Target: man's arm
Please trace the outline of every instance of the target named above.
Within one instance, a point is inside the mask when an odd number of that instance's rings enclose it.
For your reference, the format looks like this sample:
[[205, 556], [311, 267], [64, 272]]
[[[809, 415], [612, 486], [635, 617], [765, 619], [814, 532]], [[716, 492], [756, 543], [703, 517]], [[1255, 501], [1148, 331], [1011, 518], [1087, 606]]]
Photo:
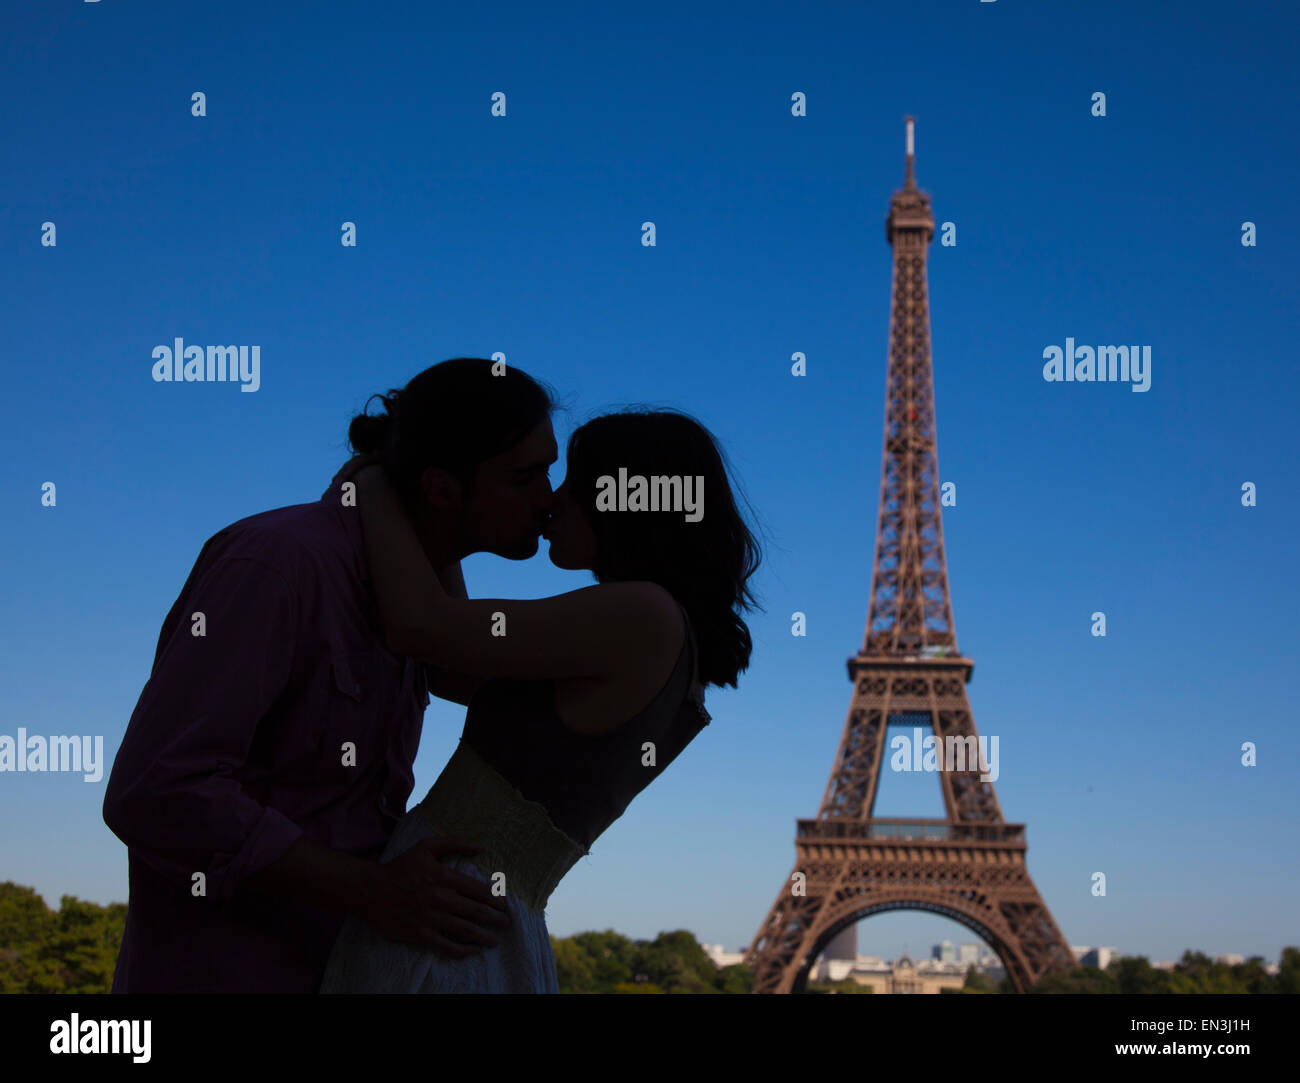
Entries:
[[377, 863], [332, 850], [300, 837], [281, 857], [246, 878], [237, 890], [287, 898], [305, 905], [320, 906], [339, 912], [365, 914], [374, 899], [375, 879], [379, 871]]
[[242, 788], [236, 772], [246, 761], [258, 725], [289, 686], [300, 630], [298, 593], [275, 569], [252, 557], [221, 557], [205, 565], [206, 549], [164, 625], [153, 671], [129, 724], [110, 775], [103, 807], [104, 821], [135, 855], [189, 897], [203, 874], [205, 896], [227, 900], [244, 891], [282, 896], [330, 909], [358, 913], [391, 939], [405, 940], [459, 958], [495, 944], [509, 922], [505, 900], [491, 896], [487, 885], [441, 864], [444, 857], [481, 852], [472, 842], [443, 838], [426, 840], [385, 864], [334, 851], [305, 839], [301, 829], [276, 809], [259, 804]]
[[[181, 891], [192, 892], [200, 872], [206, 896], [228, 900], [247, 877], [282, 858], [302, 838], [302, 830], [278, 810], [256, 802], [242, 786], [236, 774], [245, 763], [258, 726], [289, 683], [299, 631], [299, 600], [293, 587], [272, 567], [253, 557], [223, 556], [203, 567], [204, 555], [166, 623], [154, 667], [129, 723], [106, 787], [103, 812], [105, 822], [139, 857]], [[360, 888], [353, 880], [362, 872], [349, 858], [333, 863], [316, 882], [331, 897], [350, 900]]]

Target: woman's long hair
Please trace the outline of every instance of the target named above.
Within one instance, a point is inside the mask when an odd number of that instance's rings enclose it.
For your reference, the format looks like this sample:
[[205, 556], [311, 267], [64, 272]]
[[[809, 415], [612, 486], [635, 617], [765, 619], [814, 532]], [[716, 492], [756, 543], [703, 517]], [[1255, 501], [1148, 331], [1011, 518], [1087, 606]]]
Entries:
[[[747, 669], [752, 648], [750, 632], [739, 612], [760, 608], [748, 584], [762, 560], [759, 544], [737, 508], [722, 452], [707, 429], [690, 416], [675, 410], [634, 409], [597, 417], [580, 426], [569, 438], [566, 455], [566, 483], [590, 522], [596, 541], [595, 575], [598, 582], [645, 580], [661, 584], [686, 608], [696, 635], [701, 683], [737, 687], [738, 674]], [[597, 495], [618, 484], [621, 468], [628, 478], [670, 478], [684, 484], [688, 479], [703, 512], [698, 521], [687, 521], [683, 510], [636, 511], [598, 510]]]

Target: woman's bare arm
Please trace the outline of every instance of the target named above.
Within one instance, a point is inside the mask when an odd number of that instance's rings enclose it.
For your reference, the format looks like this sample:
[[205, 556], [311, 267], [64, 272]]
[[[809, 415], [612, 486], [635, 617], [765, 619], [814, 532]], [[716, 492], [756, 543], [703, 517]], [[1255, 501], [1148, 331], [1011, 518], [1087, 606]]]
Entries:
[[679, 633], [681, 619], [677, 603], [663, 587], [651, 582], [622, 582], [589, 587], [548, 598], [527, 600], [452, 598], [434, 571], [395, 492], [380, 469], [372, 467], [357, 474], [358, 503], [381, 616], [390, 649], [454, 673], [528, 680], [573, 677], [606, 677], [622, 673], [652, 645]]

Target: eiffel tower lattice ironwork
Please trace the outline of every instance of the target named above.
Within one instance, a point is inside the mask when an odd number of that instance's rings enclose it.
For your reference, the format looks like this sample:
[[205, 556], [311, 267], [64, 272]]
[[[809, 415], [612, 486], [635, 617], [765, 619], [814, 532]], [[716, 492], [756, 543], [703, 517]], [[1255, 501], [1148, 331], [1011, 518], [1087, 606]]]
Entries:
[[[978, 740], [965, 688], [974, 664], [958, 650], [950, 604], [942, 531], [925, 254], [935, 228], [928, 195], [915, 186], [912, 117], [907, 117], [905, 183], [892, 197], [885, 232], [894, 253], [880, 515], [866, 632], [862, 650], [847, 661], [854, 688], [845, 728], [817, 818], [797, 820], [795, 870], [778, 895], [745, 958], [755, 974], [755, 992], [803, 992], [811, 966], [835, 935], [864, 917], [889, 910], [920, 909], [948, 917], [971, 929], [995, 950], [1016, 990], [1025, 992], [1049, 969], [1074, 966], [1073, 955], [1027, 871], [1025, 825], [1005, 823], [991, 780], [977, 756]], [[947, 819], [882, 819], [873, 814], [889, 724], [910, 723], [935, 736], [940, 768], [938, 773]], [[956, 753], [954, 765], [943, 762], [949, 747]]]

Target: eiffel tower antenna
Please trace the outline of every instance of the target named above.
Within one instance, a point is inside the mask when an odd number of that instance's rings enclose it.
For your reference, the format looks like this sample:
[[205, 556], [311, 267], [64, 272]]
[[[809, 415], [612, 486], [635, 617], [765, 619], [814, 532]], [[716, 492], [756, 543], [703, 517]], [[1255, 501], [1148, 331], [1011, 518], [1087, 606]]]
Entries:
[[[907, 116], [904, 185], [892, 194], [885, 234], [894, 254], [879, 518], [866, 629], [862, 649], [846, 661], [853, 691], [844, 731], [817, 817], [797, 820], [795, 866], [745, 955], [755, 974], [755, 992], [802, 992], [811, 966], [838, 932], [873, 914], [900, 909], [926, 910], [963, 924], [992, 947], [1017, 991], [1026, 992], [1047, 970], [1075, 966], [1073, 955], [1027, 871], [1025, 825], [1005, 823], [984, 759], [966, 693], [974, 663], [959, 652], [950, 603], [942, 529], [926, 260], [935, 225], [928, 196], [915, 183], [914, 118]], [[873, 815], [889, 724], [916, 726], [935, 739], [945, 819], [885, 819]], [[914, 749], [915, 767], [922, 765], [920, 749]]]
[[914, 162], [914, 118], [910, 116], [905, 118], [906, 132], [905, 184], [906, 189], [915, 189]]

